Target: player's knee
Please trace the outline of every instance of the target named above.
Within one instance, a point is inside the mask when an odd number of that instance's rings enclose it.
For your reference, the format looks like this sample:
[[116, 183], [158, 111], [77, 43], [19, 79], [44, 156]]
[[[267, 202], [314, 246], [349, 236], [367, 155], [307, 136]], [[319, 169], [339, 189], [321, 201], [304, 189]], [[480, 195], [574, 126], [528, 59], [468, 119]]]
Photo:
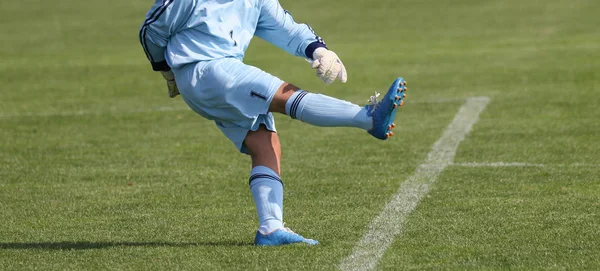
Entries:
[[280, 144], [276, 133], [268, 130], [263, 124], [255, 131], [249, 131], [244, 142], [244, 143], [247, 148], [252, 156], [269, 156], [280, 152]]
[[284, 82], [279, 88], [276, 92], [273, 98], [269, 108], [269, 112], [276, 112], [286, 114], [285, 109], [286, 111], [286, 104], [287, 102], [294, 92], [301, 89], [289, 83]]

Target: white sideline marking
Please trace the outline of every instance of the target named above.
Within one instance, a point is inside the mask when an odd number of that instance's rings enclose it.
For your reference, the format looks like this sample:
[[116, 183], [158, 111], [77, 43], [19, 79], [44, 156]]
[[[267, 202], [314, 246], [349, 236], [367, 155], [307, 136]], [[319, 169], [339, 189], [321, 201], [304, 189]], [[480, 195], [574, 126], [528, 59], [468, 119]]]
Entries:
[[[160, 107], [135, 109], [120, 109], [115, 107], [104, 110], [98, 110], [94, 111], [90, 110], [66, 111], [42, 112], [22, 112], [0, 113], [0, 118], [34, 117], [52, 117], [59, 116], [57, 117], [74, 116], [99, 115], [110, 114], [125, 114], [138, 113], [159, 112], [182, 111], [192, 111], [186, 106], [164, 106]], [[449, 99], [439, 99], [410, 101], [410, 103], [416, 104], [433, 103], [449, 103], [465, 100], [458, 98], [451, 98]]]
[[367, 232], [355, 247], [351, 255], [341, 261], [340, 270], [373, 270], [396, 236], [402, 233], [404, 222], [408, 216], [416, 207], [420, 201], [429, 192], [429, 187], [446, 167], [452, 164], [459, 144], [471, 130], [473, 124], [477, 122], [480, 114], [485, 108], [489, 102], [489, 97], [474, 97], [468, 99], [459, 110], [454, 119], [445, 130], [441, 138], [434, 144], [425, 161], [418, 167], [413, 175], [401, 185], [398, 191], [375, 219], [370, 224]]
[[466, 163], [459, 163], [453, 164], [454, 166], [471, 167], [544, 167], [547, 165], [541, 164], [530, 163], [514, 162], [499, 162], [483, 163], [470, 162]]
[[534, 163], [512, 162], [483, 162], [479, 163], [475, 162], [469, 162], [467, 163], [459, 163], [453, 164], [453, 166], [472, 167], [543, 167], [541, 168], [550, 167], [600, 167], [600, 165], [596, 164], [573, 163], [571, 164], [538, 164]]

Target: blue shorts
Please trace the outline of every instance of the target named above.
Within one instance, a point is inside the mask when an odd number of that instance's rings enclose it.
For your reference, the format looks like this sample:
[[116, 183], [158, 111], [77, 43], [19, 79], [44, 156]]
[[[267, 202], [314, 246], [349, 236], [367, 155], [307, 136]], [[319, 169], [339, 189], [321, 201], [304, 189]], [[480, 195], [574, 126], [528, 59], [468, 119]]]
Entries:
[[262, 123], [268, 130], [276, 132], [274, 118], [268, 110], [275, 93], [284, 82], [280, 79], [265, 72], [255, 67], [244, 64], [240, 60], [232, 58], [227, 58], [200, 62], [187, 65], [174, 71], [181, 96], [191, 109], [200, 115], [215, 122], [220, 129], [235, 145], [243, 153], [249, 154], [243, 142], [249, 130], [256, 131]]

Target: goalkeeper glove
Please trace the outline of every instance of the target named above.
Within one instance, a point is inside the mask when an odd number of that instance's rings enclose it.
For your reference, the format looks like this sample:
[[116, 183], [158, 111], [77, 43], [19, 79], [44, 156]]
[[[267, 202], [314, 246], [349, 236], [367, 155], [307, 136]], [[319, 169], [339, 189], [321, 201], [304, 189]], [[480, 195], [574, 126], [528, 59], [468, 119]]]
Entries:
[[347, 79], [347, 73], [345, 68], [343, 64], [339, 58], [334, 52], [322, 47], [316, 49], [313, 54], [312, 68], [316, 70], [316, 74], [319, 79], [325, 82], [325, 84], [331, 84], [337, 77], [342, 83], [346, 83]]
[[170, 98], [173, 98], [180, 94], [176, 83], [174, 73], [171, 70], [167, 71], [159, 71], [167, 82], [168, 92]]

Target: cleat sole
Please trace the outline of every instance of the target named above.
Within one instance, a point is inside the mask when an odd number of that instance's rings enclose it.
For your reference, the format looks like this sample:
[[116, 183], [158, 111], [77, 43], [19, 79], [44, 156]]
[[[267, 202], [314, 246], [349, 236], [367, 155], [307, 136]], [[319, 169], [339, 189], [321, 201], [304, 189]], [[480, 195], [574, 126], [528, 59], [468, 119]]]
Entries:
[[407, 90], [406, 83], [403, 78], [397, 78], [392, 85], [380, 103], [380, 106], [385, 106], [386, 109], [381, 108], [373, 117], [374, 123], [374, 127], [370, 130], [368, 130], [369, 134], [381, 140], [386, 140], [395, 134], [391, 131], [397, 126], [394, 122], [398, 108], [404, 105], [404, 99], [406, 96], [405, 91]]

